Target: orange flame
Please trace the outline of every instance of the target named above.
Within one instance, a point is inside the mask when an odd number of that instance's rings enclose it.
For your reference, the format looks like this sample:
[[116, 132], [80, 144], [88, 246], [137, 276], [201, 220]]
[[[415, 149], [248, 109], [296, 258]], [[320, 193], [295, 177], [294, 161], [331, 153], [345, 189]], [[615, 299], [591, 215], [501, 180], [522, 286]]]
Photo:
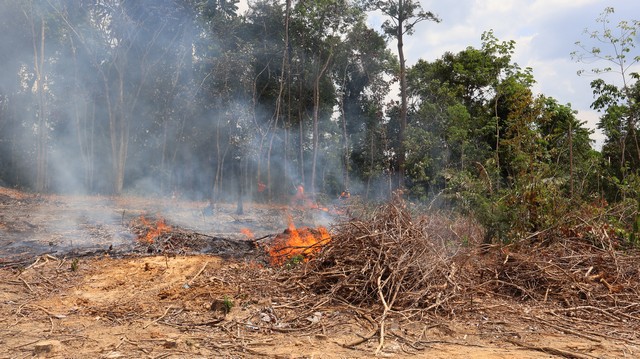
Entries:
[[320, 210], [325, 212], [329, 212], [329, 208], [325, 207], [321, 207], [316, 203], [310, 203], [308, 206], [309, 209], [315, 209]]
[[246, 228], [242, 228], [241, 227], [240, 232], [246, 236], [250, 239], [252, 239], [254, 238], [254, 234], [253, 233], [250, 229]]
[[165, 220], [161, 218], [161, 219], [157, 220], [155, 227], [141, 215], [140, 219], [143, 224], [148, 228], [147, 232], [145, 236], [140, 236], [139, 240], [146, 243], [153, 243], [157, 238], [163, 234], [171, 231], [172, 229], [170, 226], [166, 225]]
[[270, 257], [270, 261], [272, 265], [281, 265], [296, 256], [303, 256], [302, 261], [308, 261], [309, 257], [316, 253], [321, 249], [322, 245], [326, 244], [331, 238], [329, 233], [325, 227], [319, 227], [315, 229], [306, 227], [296, 228], [291, 219], [289, 219], [289, 224], [287, 229], [276, 237], [273, 244], [267, 249]]

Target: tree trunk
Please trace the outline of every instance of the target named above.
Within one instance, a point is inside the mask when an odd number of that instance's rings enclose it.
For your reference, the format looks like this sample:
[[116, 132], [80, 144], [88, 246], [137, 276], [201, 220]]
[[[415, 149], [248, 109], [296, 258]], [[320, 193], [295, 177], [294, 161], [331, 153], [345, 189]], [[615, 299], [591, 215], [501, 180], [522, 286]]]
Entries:
[[[305, 114], [304, 107], [302, 100], [299, 100], [298, 115], [299, 120], [298, 133], [299, 140], [298, 155], [298, 173], [300, 182], [305, 183], [305, 169], [304, 162], [305, 164], [304, 153], [304, 118]], [[302, 95], [304, 78], [302, 75], [299, 81], [299, 86], [298, 90], [300, 95]]]
[[220, 201], [221, 193], [223, 185], [225, 161], [230, 147], [228, 144], [223, 148], [220, 144], [221, 143], [220, 136], [220, 127], [218, 124], [216, 127], [216, 164], [211, 197], [209, 202], [213, 205]]
[[44, 83], [45, 79], [44, 73], [45, 33], [46, 25], [43, 17], [40, 18], [40, 32], [36, 32], [33, 9], [32, 8], [29, 16], [25, 11], [25, 15], [30, 22], [32, 35], [34, 56], [34, 70], [35, 74], [34, 87], [36, 94], [38, 106], [37, 114], [36, 151], [36, 172], [35, 191], [42, 192], [46, 189], [47, 175], [47, 120], [46, 122], [47, 113]]
[[[84, 173], [83, 180], [83, 186], [86, 191], [91, 191], [93, 183], [93, 157], [93, 125], [95, 117], [95, 101], [90, 114], [89, 109], [89, 104], [86, 97], [82, 95], [78, 95], [73, 101], [73, 118], [76, 129], [77, 140], [80, 151], [80, 156], [82, 160]], [[72, 58], [74, 66], [74, 90], [81, 94], [82, 85], [78, 68], [77, 48], [72, 36], [70, 39], [70, 43], [72, 54]]]
[[126, 66], [118, 69], [118, 85], [117, 108], [117, 114], [114, 119], [115, 119], [116, 132], [115, 133], [116, 138], [115, 140], [116, 146], [114, 150], [116, 155], [115, 160], [115, 178], [114, 189], [116, 194], [121, 194], [124, 186], [125, 167], [128, 148], [129, 126], [129, 122], [127, 118], [125, 106], [125, 93], [124, 86], [125, 82], [124, 77], [124, 69]]
[[310, 187], [312, 196], [315, 196], [316, 190], [316, 180], [317, 162], [319, 142], [319, 131], [318, 126], [319, 118], [320, 96], [320, 82], [332, 58], [332, 52], [328, 56], [326, 61], [316, 76], [314, 83], [313, 95], [314, 97], [313, 120], [313, 126], [312, 143], [313, 147], [312, 152], [312, 164], [311, 183]]
[[371, 184], [371, 180], [373, 176], [374, 160], [374, 140], [373, 133], [371, 133], [370, 142], [370, 151], [369, 149], [370, 157], [369, 170], [369, 174], [367, 178], [367, 182], [366, 193], [365, 198], [369, 199], [369, 196]]
[[340, 97], [340, 110], [342, 121], [342, 136], [341, 140], [342, 144], [342, 170], [343, 190], [347, 190], [350, 186], [349, 181], [349, 146], [347, 128], [347, 122], [345, 110], [344, 106], [344, 102], [346, 94], [345, 91], [347, 66], [345, 66], [345, 72], [344, 70], [342, 89], [343, 87], [343, 93]]
[[570, 178], [570, 197], [573, 201], [574, 195], [574, 168], [573, 145], [573, 136], [572, 131], [573, 133], [572, 124], [570, 120], [569, 123], [569, 129], [568, 140], [569, 150]]
[[[271, 158], [273, 147], [273, 142], [277, 132], [279, 119], [281, 115], [282, 99], [285, 83], [286, 83], [285, 78], [289, 78], [289, 75], [287, 67], [288, 63], [287, 59], [288, 55], [289, 37], [289, 28], [290, 10], [291, 0], [286, 0], [285, 21], [284, 46], [281, 68], [280, 81], [278, 95], [276, 102], [276, 110], [273, 119], [273, 131], [272, 131], [269, 145], [267, 163], [267, 174], [268, 192], [269, 200], [272, 200], [272, 190], [273, 184], [271, 178]], [[286, 151], [286, 146], [284, 150]]]
[[404, 17], [405, 10], [403, 0], [398, 0], [398, 6], [399, 12], [398, 17], [397, 36], [397, 46], [400, 65], [400, 75], [399, 73], [400, 83], [401, 101], [400, 118], [398, 160], [398, 188], [403, 189], [405, 186], [405, 171], [406, 151], [404, 141], [405, 143], [405, 133], [407, 125], [407, 111], [408, 113], [407, 97], [406, 66], [403, 45], [403, 24], [406, 19]]

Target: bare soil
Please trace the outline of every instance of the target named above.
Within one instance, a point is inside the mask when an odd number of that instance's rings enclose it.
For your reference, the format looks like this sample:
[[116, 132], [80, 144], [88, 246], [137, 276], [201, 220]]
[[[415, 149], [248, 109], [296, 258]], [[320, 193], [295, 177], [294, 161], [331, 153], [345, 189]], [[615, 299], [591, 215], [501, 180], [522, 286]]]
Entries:
[[[249, 358], [257, 357], [294, 358], [372, 358], [379, 344], [374, 321], [364, 315], [366, 308], [356, 308], [345, 303], [326, 302], [321, 296], [313, 306], [315, 293], [293, 292], [281, 288], [282, 269], [270, 268], [258, 252], [207, 254], [189, 248], [154, 249], [149, 252], [140, 242], [137, 217], [167, 218], [167, 223], [190, 241], [205, 241], [223, 237], [237, 242], [248, 238], [240, 230], [247, 227], [258, 237], [282, 232], [288, 223], [287, 214], [299, 223], [310, 225], [324, 224], [327, 216], [288, 211], [281, 207], [245, 203], [245, 214], [236, 216], [234, 206], [221, 206], [208, 216], [201, 211], [207, 204], [174, 200], [89, 197], [38, 197], [2, 188], [0, 197], [0, 358], [46, 357], [51, 358]], [[409, 322], [395, 316], [388, 321], [384, 345], [376, 356], [395, 358], [414, 357], [421, 358], [630, 358], [640, 356], [640, 340], [633, 329], [638, 327], [638, 318], [628, 316], [626, 325], [613, 317], [610, 321], [565, 315], [552, 306], [503, 296], [482, 296], [460, 306], [468, 309]], [[420, 333], [420, 340], [409, 340], [409, 333]]]

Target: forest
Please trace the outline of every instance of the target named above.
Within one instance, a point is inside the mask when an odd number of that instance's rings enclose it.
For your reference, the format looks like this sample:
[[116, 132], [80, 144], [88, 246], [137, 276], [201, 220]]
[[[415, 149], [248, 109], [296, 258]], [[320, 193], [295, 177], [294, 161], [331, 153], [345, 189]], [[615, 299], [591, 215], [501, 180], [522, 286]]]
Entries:
[[[511, 59], [518, 44], [511, 40], [498, 39], [490, 29], [481, 35], [482, 46], [443, 55], [434, 61], [421, 60], [407, 68], [402, 43], [422, 20], [438, 26], [439, 16], [421, 7], [419, 1], [261, 0], [250, 2], [247, 12], [240, 13], [237, 0], [164, 0], [142, 1], [110, 0], [1, 0], [0, 7], [0, 185], [38, 193], [119, 195], [130, 194], [169, 196], [173, 192], [190, 199], [229, 203], [239, 197], [260, 202], [286, 201], [300, 182], [319, 201], [332, 199], [345, 190], [370, 201], [384, 200], [398, 189], [409, 200], [429, 208], [445, 209], [476, 217], [487, 231], [486, 241], [509, 241], [556, 226], [571, 213], [601, 213], [618, 239], [638, 243], [640, 194], [638, 123], [639, 75], [630, 70], [640, 59], [635, 48], [640, 24], [636, 19], [613, 24], [607, 20], [614, 8], [605, 8], [589, 36], [601, 40], [602, 48], [579, 46], [574, 59], [601, 59], [592, 70], [593, 107], [602, 114], [598, 126], [605, 136], [603, 149], [592, 148], [591, 131], [564, 100], [534, 93], [532, 68], [522, 68]], [[367, 12], [376, 10], [387, 19], [379, 30], [367, 25]], [[601, 74], [615, 72], [621, 85], [607, 81]], [[398, 45], [391, 51], [389, 41]]]

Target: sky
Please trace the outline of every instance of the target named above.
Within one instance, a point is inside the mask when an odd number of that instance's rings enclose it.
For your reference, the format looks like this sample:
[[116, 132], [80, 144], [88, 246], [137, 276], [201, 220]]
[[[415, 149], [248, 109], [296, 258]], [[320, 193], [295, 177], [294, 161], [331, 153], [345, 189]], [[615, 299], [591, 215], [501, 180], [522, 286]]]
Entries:
[[[571, 52], [577, 50], [576, 41], [589, 42], [589, 37], [584, 33], [585, 29], [594, 30], [602, 29], [596, 20], [606, 7], [614, 7], [615, 13], [610, 16], [612, 26], [617, 25], [620, 20], [640, 20], [640, 1], [635, 0], [474, 0], [441, 1], [420, 0], [423, 9], [434, 13], [441, 19], [441, 23], [427, 22], [418, 23], [414, 34], [405, 40], [406, 64], [410, 66], [420, 59], [431, 61], [439, 58], [447, 51], [457, 53], [469, 46], [481, 48], [481, 33], [493, 29], [495, 37], [501, 41], [515, 40], [516, 50], [513, 60], [523, 68], [530, 67], [537, 82], [534, 91], [556, 99], [561, 104], [570, 103], [572, 108], [578, 111], [578, 119], [586, 122], [589, 128], [595, 129], [599, 114], [589, 108], [594, 98], [589, 84], [595, 77], [578, 76], [577, 71], [605, 65], [602, 63], [588, 64], [575, 62], [570, 56]], [[378, 30], [384, 19], [375, 15], [369, 17], [369, 25]], [[603, 135], [597, 131], [592, 137], [595, 142], [594, 147], [601, 148]], [[619, 76], [610, 76], [609, 81], [618, 82]], [[640, 46], [631, 55], [640, 56]], [[395, 51], [395, 43], [389, 46]], [[640, 71], [640, 65], [633, 70]], [[640, 45], [640, 38], [636, 43]]]

